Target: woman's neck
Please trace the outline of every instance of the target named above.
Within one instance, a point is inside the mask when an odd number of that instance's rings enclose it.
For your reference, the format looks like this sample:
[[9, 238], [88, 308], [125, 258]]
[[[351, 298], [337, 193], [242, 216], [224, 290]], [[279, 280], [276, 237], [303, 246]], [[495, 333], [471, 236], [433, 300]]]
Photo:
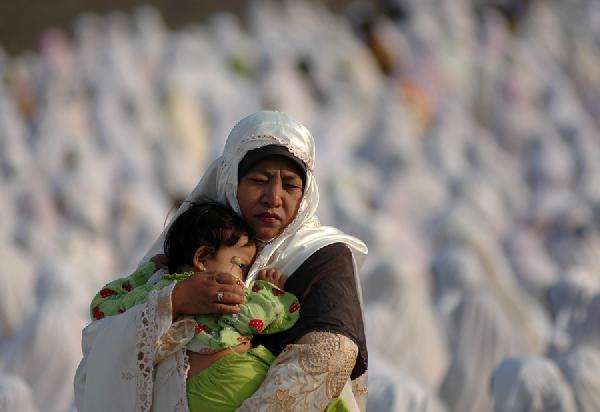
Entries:
[[264, 248], [266, 246], [272, 242], [275, 238], [272, 238], [267, 240], [259, 239], [261, 238], [256, 238], [257, 249], [257, 253], [260, 253]]

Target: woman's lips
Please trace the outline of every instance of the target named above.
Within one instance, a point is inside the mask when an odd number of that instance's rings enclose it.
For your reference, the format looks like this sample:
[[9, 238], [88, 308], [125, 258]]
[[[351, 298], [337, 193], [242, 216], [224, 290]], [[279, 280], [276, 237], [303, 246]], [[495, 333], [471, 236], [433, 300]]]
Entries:
[[267, 224], [274, 224], [278, 223], [281, 219], [277, 214], [269, 213], [263, 213], [256, 216], [264, 223]]

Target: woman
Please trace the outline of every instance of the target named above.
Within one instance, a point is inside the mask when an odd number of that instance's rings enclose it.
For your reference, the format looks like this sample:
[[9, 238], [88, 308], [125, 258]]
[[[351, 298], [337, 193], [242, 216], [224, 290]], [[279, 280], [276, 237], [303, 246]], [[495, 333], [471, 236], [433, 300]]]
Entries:
[[[278, 356], [259, 390], [240, 407], [240, 411], [297, 410], [322, 411], [332, 398], [341, 397], [352, 410], [364, 410], [366, 402], [367, 351], [363, 325], [358, 271], [367, 252], [364, 243], [331, 227], [321, 227], [315, 215], [319, 198], [313, 171], [314, 161], [314, 142], [309, 130], [282, 112], [261, 111], [242, 119], [230, 132], [222, 156], [214, 162], [187, 200], [209, 197], [229, 205], [247, 221], [261, 242], [260, 251], [247, 276], [247, 282], [252, 281], [260, 269], [271, 267], [290, 275], [285, 288], [298, 297], [302, 308], [300, 319], [292, 330], [259, 341]], [[235, 304], [243, 302], [243, 292], [230, 274], [209, 273], [195, 276], [151, 295], [147, 303], [134, 308], [121, 315], [93, 322], [83, 332], [83, 358], [75, 378], [76, 404], [80, 412], [100, 410], [186, 410], [185, 381], [191, 358], [187, 358], [184, 346], [193, 334], [193, 320], [177, 320], [180, 315], [199, 315], [211, 313], [236, 313]], [[162, 235], [143, 261], [162, 252]], [[178, 212], [185, 210], [185, 202]]]

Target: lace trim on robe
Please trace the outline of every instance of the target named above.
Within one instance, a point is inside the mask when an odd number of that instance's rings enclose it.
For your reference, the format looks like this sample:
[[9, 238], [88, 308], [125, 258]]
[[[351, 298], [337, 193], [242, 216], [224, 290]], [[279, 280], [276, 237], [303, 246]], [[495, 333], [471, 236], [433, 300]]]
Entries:
[[353, 369], [358, 351], [356, 344], [346, 336], [328, 332], [315, 331], [307, 334], [300, 339], [297, 344], [289, 344], [272, 365], [264, 382], [254, 395], [245, 401], [237, 411], [285, 412], [290, 411], [322, 411], [332, 399], [339, 396]]
[[177, 412], [189, 412], [187, 401], [186, 384], [185, 384], [187, 376], [189, 369], [189, 361], [186, 349], [183, 349], [176, 352], [177, 371], [179, 378], [183, 383], [177, 387], [180, 389], [179, 394], [179, 398], [176, 403], [174, 411]]
[[[188, 411], [185, 384], [189, 363], [185, 349], [185, 346], [193, 336], [196, 323], [193, 319], [187, 319], [170, 324], [172, 316], [171, 295], [173, 287], [167, 287], [162, 289], [151, 292], [145, 305], [136, 322], [137, 328], [136, 334], [137, 362], [136, 390], [137, 388], [136, 411], [150, 411], [152, 407], [152, 401], [154, 378], [154, 366], [167, 357], [175, 354], [176, 366], [176, 372], [182, 384], [178, 385], [180, 389], [175, 411]], [[161, 334], [164, 329], [168, 330]]]
[[136, 400], [135, 411], [150, 411], [152, 404], [153, 374], [154, 366], [154, 359], [156, 351], [156, 344], [159, 330], [155, 322], [158, 303], [158, 291], [152, 291], [144, 308], [140, 313], [136, 322], [137, 327], [136, 334], [137, 361], [136, 380], [137, 398]]

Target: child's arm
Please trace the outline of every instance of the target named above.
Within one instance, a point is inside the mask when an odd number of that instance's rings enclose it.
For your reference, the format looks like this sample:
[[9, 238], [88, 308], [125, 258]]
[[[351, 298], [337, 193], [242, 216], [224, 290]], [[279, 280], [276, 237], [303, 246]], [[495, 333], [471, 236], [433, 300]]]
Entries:
[[[150, 291], [157, 288], [157, 285], [153, 285], [146, 283], [155, 271], [156, 265], [153, 260], [144, 264], [128, 277], [118, 279], [109, 283], [103, 287], [93, 299], [90, 305], [90, 312], [92, 319], [100, 319], [106, 316], [112, 316], [123, 312], [139, 303], [146, 301]], [[162, 285], [158, 288], [166, 286]]]
[[292, 294], [284, 291], [272, 283], [260, 280], [256, 280], [249, 287], [247, 294], [247, 304], [239, 305], [240, 311], [237, 315], [222, 315], [220, 322], [232, 326], [244, 336], [250, 336], [258, 333], [263, 334], [270, 334], [280, 332], [289, 329], [295, 324], [299, 317], [299, 312], [300, 306], [296, 297]]
[[252, 283], [246, 291], [247, 304], [238, 304], [239, 312], [235, 314], [224, 314], [219, 317], [209, 316], [196, 316], [195, 319], [198, 323], [195, 336], [188, 346], [191, 351], [198, 351], [204, 347], [220, 350], [237, 345], [250, 340], [254, 334], [270, 334], [284, 331], [292, 327], [298, 321], [300, 305], [295, 295], [282, 291], [282, 289], [288, 277], [275, 269], [260, 270], [257, 280]]

